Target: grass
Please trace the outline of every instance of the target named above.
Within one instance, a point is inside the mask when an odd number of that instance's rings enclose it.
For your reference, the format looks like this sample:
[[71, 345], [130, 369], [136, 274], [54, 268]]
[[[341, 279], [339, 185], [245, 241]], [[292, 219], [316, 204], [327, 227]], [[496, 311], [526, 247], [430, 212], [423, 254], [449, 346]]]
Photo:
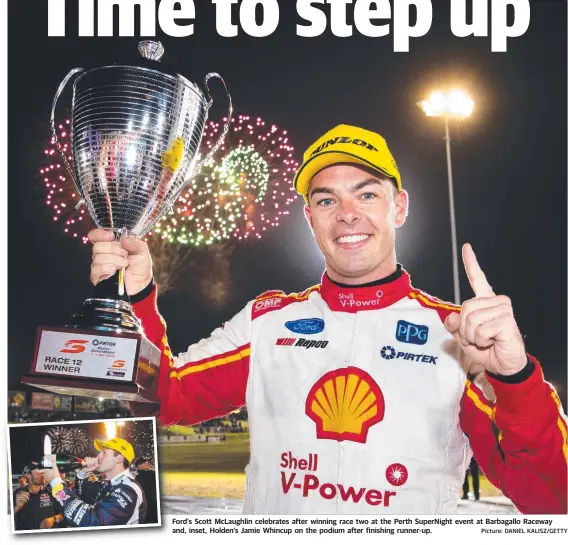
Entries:
[[245, 490], [245, 477], [244, 473], [234, 474], [236, 473], [178, 472], [161, 471], [160, 475], [161, 494], [164, 496], [190, 496], [220, 498], [226, 498], [243, 499]]
[[227, 440], [220, 443], [188, 443], [159, 445], [159, 454], [160, 471], [175, 472], [206, 473], [222, 473], [235, 474], [244, 473], [244, 469], [249, 460], [249, 433], [227, 435]]
[[[480, 475], [480, 497], [489, 497], [502, 496], [502, 492], [491, 483], [489, 481], [484, 475]], [[470, 491], [471, 489], [471, 478], [470, 480]]]
[[[240, 499], [244, 496], [245, 482], [244, 469], [249, 460], [249, 433], [227, 435], [227, 441], [219, 443], [188, 443], [160, 445], [159, 452], [161, 494], [171, 496], [195, 496], [221, 498], [233, 498]], [[500, 490], [493, 486], [484, 475], [480, 475], [480, 491], [482, 497], [502, 495]]]

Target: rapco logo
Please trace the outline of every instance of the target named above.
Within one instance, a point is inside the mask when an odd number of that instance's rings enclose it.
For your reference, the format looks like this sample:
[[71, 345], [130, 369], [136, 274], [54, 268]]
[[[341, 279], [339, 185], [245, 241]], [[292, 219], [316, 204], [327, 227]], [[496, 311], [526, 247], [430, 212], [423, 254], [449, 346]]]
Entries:
[[89, 341], [86, 340], [75, 339], [69, 340], [65, 343], [65, 348], [59, 351], [61, 353], [72, 353], [74, 354], [84, 352]]
[[300, 338], [280, 338], [276, 340], [276, 346], [293, 346], [302, 347], [306, 349], [315, 348], [325, 348], [329, 343], [329, 341], [315, 340], [311, 340]]
[[368, 373], [356, 367], [347, 367], [331, 371], [322, 376], [312, 387], [307, 397], [305, 410], [307, 415], [316, 423], [317, 439], [331, 439], [339, 441], [345, 440], [362, 443], [366, 443], [368, 430], [374, 425], [383, 420], [385, 408], [384, 396], [378, 385]]
[[378, 151], [378, 149], [373, 146], [365, 141], [361, 139], [352, 139], [346, 136], [338, 136], [338, 137], [328, 140], [316, 148], [310, 155], [313, 156], [328, 147], [337, 144], [351, 144], [359, 146], [364, 147], [372, 151]]
[[115, 361], [111, 367], [112, 368], [120, 368], [124, 367], [126, 363], [125, 360], [115, 360]]
[[272, 298], [270, 299], [262, 300], [255, 303], [254, 308], [255, 311], [263, 310], [269, 308], [274, 308], [280, 306], [282, 299], [280, 298]]

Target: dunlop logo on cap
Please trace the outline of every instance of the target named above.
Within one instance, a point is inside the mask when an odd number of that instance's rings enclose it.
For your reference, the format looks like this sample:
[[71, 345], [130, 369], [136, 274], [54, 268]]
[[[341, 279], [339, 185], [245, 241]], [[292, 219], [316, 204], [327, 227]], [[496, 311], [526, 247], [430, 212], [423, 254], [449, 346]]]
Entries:
[[339, 441], [347, 440], [362, 443], [366, 442], [368, 430], [374, 425], [383, 420], [385, 407], [383, 395], [379, 387], [372, 377], [364, 371], [355, 367], [339, 368], [325, 374], [313, 385], [307, 397], [306, 404], [306, 414], [316, 423], [317, 439], [331, 439]]

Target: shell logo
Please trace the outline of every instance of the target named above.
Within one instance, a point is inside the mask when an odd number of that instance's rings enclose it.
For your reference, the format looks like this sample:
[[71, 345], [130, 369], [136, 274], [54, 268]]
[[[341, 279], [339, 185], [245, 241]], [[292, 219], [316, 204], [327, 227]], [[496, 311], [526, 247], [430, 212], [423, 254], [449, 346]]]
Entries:
[[347, 367], [331, 371], [322, 376], [311, 388], [306, 400], [306, 414], [316, 423], [317, 439], [331, 439], [339, 441], [347, 440], [366, 444], [367, 434], [370, 427], [383, 420], [385, 408], [384, 397], [378, 385], [368, 373], [356, 367]]

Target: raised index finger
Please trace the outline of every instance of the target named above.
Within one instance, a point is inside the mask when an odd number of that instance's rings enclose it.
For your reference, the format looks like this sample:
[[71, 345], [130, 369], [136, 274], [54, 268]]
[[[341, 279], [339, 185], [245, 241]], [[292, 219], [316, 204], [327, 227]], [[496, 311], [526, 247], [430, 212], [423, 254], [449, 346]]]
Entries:
[[478, 263], [476, 256], [470, 244], [466, 243], [463, 247], [462, 252], [462, 257], [465, 269], [468, 279], [476, 297], [488, 297], [495, 296], [495, 294], [487, 280], [485, 275]]

